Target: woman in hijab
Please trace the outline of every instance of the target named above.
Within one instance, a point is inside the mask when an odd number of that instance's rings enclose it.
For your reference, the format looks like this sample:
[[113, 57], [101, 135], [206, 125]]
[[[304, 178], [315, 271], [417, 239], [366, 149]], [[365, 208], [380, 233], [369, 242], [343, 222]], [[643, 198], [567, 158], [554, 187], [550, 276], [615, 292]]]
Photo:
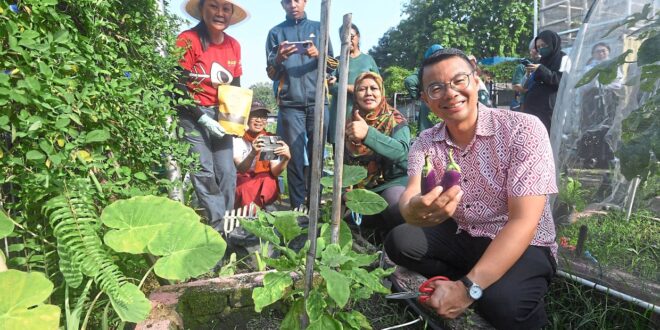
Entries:
[[191, 144], [190, 153], [199, 156], [199, 170], [192, 174], [192, 182], [201, 207], [209, 224], [217, 230], [221, 230], [225, 210], [233, 208], [236, 183], [236, 170], [233, 160], [232, 137], [226, 134], [218, 122], [218, 85], [225, 84], [240, 86], [240, 76], [242, 75], [241, 50], [239, 42], [224, 32], [229, 26], [239, 23], [248, 17], [248, 12], [233, 0], [189, 0], [185, 7], [186, 11], [200, 22], [196, 26], [183, 32], [178, 36], [176, 44], [185, 50], [180, 62], [182, 70], [181, 78], [177, 86], [185, 97], [191, 98], [195, 104], [186, 106], [177, 106], [179, 117], [179, 124], [185, 131], [184, 140]]
[[525, 67], [534, 83], [528, 91], [525, 97], [524, 106], [525, 111], [538, 117], [546, 127], [549, 134], [550, 132], [551, 122], [554, 106], [555, 106], [557, 93], [563, 73], [569, 72], [571, 64], [569, 58], [561, 49], [561, 40], [558, 34], [549, 30], [544, 30], [535, 39], [535, 44], [536, 50], [541, 57], [539, 64], [531, 64]]
[[[348, 72], [347, 99], [346, 111], [348, 115], [353, 107], [354, 91], [354, 85], [349, 83], [356, 80], [358, 75], [364, 72], [374, 72], [379, 74], [379, 69], [374, 60], [371, 56], [361, 52], [360, 47], [360, 31], [356, 25], [351, 24], [350, 31], [350, 44]], [[337, 119], [338, 95], [339, 93], [337, 80], [340, 74], [339, 70], [336, 70], [334, 74], [328, 81], [330, 86], [329, 90], [332, 96], [332, 101], [330, 107], [330, 115], [328, 133], [328, 142], [334, 145]], [[340, 36], [343, 35], [343, 26], [340, 30]]]
[[354, 84], [354, 102], [352, 120], [346, 127], [346, 135], [345, 164], [362, 166], [367, 169], [367, 178], [360, 183], [357, 187], [368, 189], [381, 195], [388, 202], [388, 207], [378, 215], [364, 217], [362, 222], [366, 225], [376, 227], [383, 235], [396, 226], [404, 222], [399, 210], [398, 201], [407, 184], [407, 159], [410, 143], [410, 131], [407, 121], [400, 112], [390, 106], [386, 101], [382, 78], [378, 74], [371, 72], [365, 72], [358, 76]]

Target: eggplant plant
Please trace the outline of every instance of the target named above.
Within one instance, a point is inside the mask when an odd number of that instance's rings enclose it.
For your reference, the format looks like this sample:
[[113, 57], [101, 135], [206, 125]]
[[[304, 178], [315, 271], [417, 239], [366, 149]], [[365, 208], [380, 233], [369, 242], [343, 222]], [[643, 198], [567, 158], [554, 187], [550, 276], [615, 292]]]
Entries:
[[[264, 241], [271, 243], [280, 254], [278, 258], [263, 258], [267, 266], [276, 271], [264, 275], [264, 286], [254, 290], [252, 295], [255, 305], [255, 311], [260, 312], [266, 307], [278, 301], [290, 302], [290, 308], [281, 325], [281, 329], [301, 329], [301, 316], [306, 312], [310, 322], [307, 329], [372, 329], [364, 314], [349, 308], [357, 302], [368, 298], [375, 293], [389, 293], [388, 289], [381, 284], [381, 279], [391, 274], [393, 270], [384, 270], [379, 268], [369, 271], [368, 267], [378, 258], [378, 254], [367, 255], [355, 252], [352, 248], [352, 235], [346, 223], [340, 222], [339, 243], [331, 244], [331, 225], [325, 222], [321, 227], [318, 239], [314, 272], [318, 274], [318, 283], [311, 289], [308, 299], [304, 299], [304, 289], [301, 283], [296, 283], [293, 278], [302, 278], [305, 271], [306, 256], [309, 250], [309, 241], [299, 252], [293, 249], [291, 243], [297, 237], [306, 234], [307, 230], [299, 225], [297, 220], [302, 214], [294, 212], [276, 212], [270, 213], [260, 212], [257, 220], [240, 222], [244, 228]], [[352, 211], [363, 214], [377, 214], [386, 208], [387, 204], [379, 195], [364, 189], [354, 189], [346, 194], [346, 205]], [[346, 166], [344, 172], [345, 186], [359, 183], [366, 176], [366, 172], [357, 167]], [[332, 178], [325, 177], [322, 183], [332, 182]]]

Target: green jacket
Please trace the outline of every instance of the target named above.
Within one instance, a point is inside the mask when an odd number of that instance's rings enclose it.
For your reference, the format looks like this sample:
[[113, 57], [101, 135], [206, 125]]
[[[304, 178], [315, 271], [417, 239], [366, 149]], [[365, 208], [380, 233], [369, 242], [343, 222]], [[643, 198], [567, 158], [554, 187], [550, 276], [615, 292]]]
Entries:
[[410, 97], [420, 103], [420, 109], [418, 121], [418, 134], [422, 131], [429, 128], [434, 126], [434, 123], [428, 117], [430, 110], [427, 106], [425, 102], [422, 101], [420, 97], [421, 93], [421, 88], [418, 76], [419, 68], [412, 74], [404, 79], [404, 84], [408, 92]]

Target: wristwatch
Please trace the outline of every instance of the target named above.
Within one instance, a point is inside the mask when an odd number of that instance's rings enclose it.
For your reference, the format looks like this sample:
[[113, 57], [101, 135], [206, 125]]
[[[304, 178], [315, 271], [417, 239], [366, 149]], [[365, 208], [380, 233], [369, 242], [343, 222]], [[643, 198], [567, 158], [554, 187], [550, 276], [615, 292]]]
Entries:
[[483, 293], [482, 288], [477, 284], [473, 282], [466, 276], [465, 276], [460, 279], [460, 280], [465, 286], [466, 287], [468, 296], [475, 301], [481, 298]]

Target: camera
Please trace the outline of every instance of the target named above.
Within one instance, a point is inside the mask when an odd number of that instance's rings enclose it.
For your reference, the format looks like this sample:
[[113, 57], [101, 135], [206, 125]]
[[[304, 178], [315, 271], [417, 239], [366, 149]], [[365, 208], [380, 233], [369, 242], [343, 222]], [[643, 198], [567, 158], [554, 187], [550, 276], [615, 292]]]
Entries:
[[277, 142], [282, 139], [278, 136], [262, 136], [258, 138], [263, 144], [260, 154], [260, 160], [275, 160], [280, 157], [273, 152], [282, 145]]
[[521, 60], [520, 58], [520, 63], [525, 66], [527, 66], [533, 64], [529, 59], [523, 58]]

